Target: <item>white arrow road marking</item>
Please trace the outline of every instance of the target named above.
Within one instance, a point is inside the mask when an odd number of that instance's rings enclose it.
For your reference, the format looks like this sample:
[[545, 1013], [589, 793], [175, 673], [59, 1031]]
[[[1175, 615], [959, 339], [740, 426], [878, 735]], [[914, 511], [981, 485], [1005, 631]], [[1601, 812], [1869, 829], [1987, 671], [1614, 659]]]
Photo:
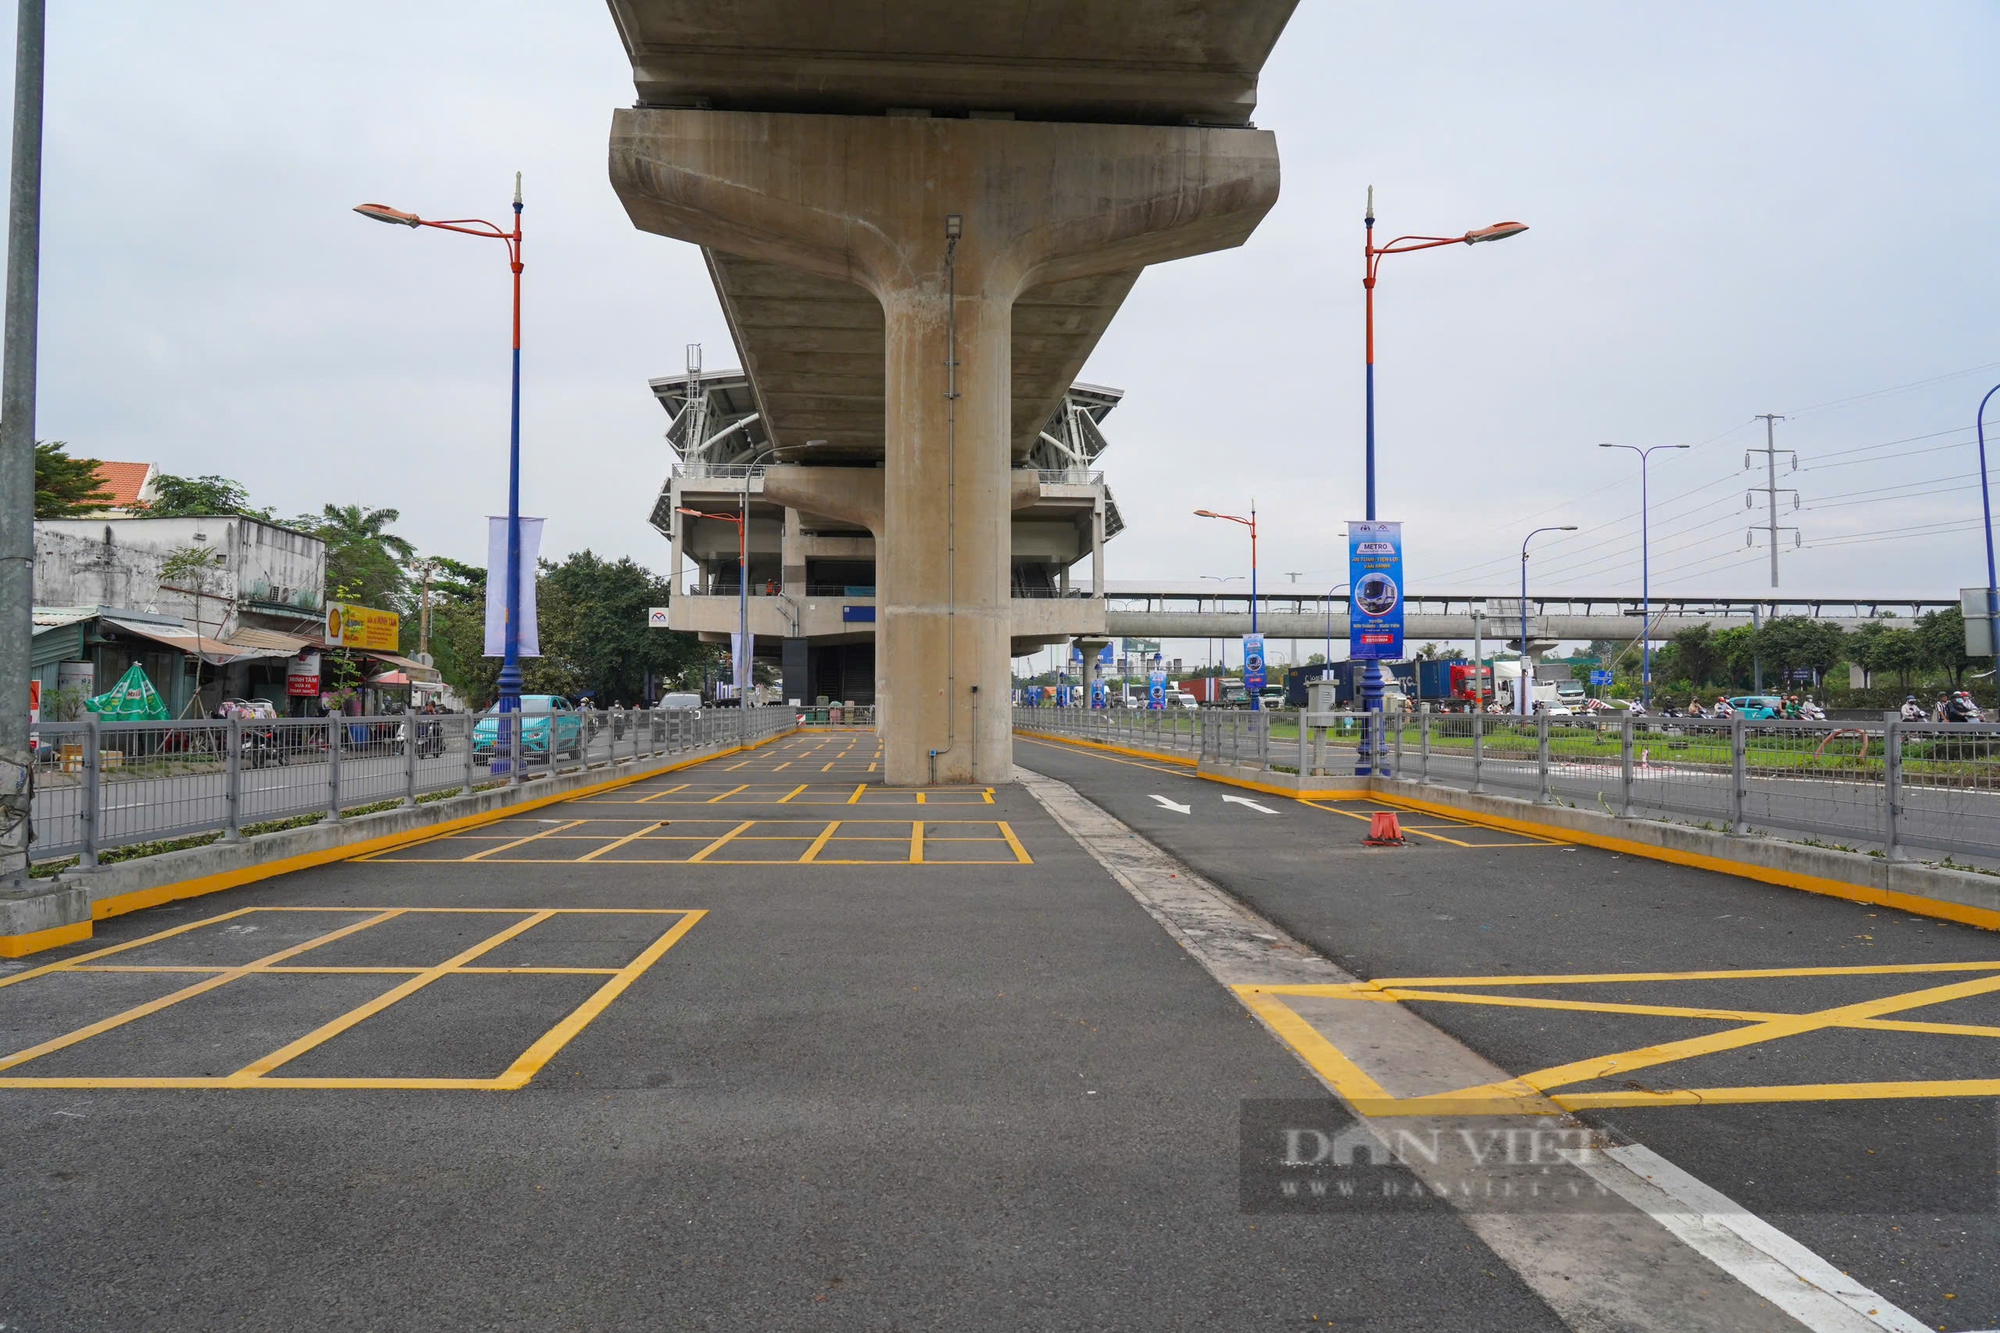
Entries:
[[1175, 811], [1182, 814], [1191, 814], [1191, 805], [1176, 803], [1161, 795], [1153, 794], [1149, 797], [1161, 806]]
[[1252, 800], [1232, 795], [1226, 795], [1221, 798], [1226, 802], [1231, 802], [1251, 808], [1265, 814], [1276, 815], [1278, 812]]

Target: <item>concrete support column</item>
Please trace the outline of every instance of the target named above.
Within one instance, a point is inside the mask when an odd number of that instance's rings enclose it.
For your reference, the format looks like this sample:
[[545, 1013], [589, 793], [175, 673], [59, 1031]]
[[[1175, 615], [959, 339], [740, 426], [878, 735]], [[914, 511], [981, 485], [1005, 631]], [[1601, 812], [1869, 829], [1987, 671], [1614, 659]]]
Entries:
[[[891, 783], [1006, 781], [1011, 777], [1011, 721], [1003, 702], [1009, 698], [1011, 487], [1008, 441], [1012, 295], [950, 298], [943, 268], [943, 227], [938, 228], [938, 265], [908, 289], [885, 296], [887, 399], [898, 407], [887, 418], [884, 526], [877, 564], [877, 713], [893, 723], [885, 732], [884, 767]], [[957, 345], [957, 399], [947, 397], [946, 348]], [[948, 328], [955, 304], [956, 339]]]
[[799, 511], [788, 507], [784, 512], [783, 531], [781, 542], [781, 579], [784, 593], [796, 600], [804, 599], [807, 589], [807, 574], [802, 523]]

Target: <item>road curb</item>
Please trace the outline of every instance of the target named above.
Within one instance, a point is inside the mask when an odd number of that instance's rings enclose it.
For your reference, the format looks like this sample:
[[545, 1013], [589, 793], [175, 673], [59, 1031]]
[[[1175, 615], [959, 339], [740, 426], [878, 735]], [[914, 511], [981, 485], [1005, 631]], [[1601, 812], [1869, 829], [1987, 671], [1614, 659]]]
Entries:
[[618, 787], [730, 754], [754, 750], [792, 733], [787, 730], [745, 745], [719, 745], [650, 760], [535, 779], [525, 784], [245, 838], [83, 870], [70, 870], [19, 898], [0, 898], [0, 958], [19, 957], [92, 938], [94, 922], [169, 902], [210, 894], [286, 873], [392, 849], [408, 843], [490, 823], [510, 815]]

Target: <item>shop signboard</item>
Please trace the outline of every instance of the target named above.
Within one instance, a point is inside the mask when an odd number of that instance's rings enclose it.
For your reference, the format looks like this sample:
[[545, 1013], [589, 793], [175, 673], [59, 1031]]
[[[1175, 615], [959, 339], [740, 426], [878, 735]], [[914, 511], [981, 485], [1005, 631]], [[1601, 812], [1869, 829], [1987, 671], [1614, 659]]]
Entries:
[[327, 608], [324, 640], [330, 645], [363, 650], [396, 651], [400, 644], [400, 619], [396, 613], [342, 603], [330, 603]]
[[318, 652], [302, 651], [287, 662], [286, 675], [286, 692], [288, 697], [317, 697], [320, 693], [320, 679], [321, 661]]
[[1358, 660], [1394, 661], [1402, 659], [1404, 620], [1401, 588], [1403, 573], [1400, 522], [1349, 521], [1351, 606], [1350, 625], [1350, 658]]

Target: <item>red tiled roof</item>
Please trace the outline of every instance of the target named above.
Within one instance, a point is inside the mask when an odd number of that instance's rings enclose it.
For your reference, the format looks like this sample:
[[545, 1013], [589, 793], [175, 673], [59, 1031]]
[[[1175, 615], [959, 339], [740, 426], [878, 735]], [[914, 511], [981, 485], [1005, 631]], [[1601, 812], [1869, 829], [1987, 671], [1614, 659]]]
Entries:
[[146, 463], [99, 461], [97, 467], [102, 488], [110, 493], [112, 498], [106, 503], [106, 508], [132, 508], [138, 505], [140, 492], [154, 465]]

